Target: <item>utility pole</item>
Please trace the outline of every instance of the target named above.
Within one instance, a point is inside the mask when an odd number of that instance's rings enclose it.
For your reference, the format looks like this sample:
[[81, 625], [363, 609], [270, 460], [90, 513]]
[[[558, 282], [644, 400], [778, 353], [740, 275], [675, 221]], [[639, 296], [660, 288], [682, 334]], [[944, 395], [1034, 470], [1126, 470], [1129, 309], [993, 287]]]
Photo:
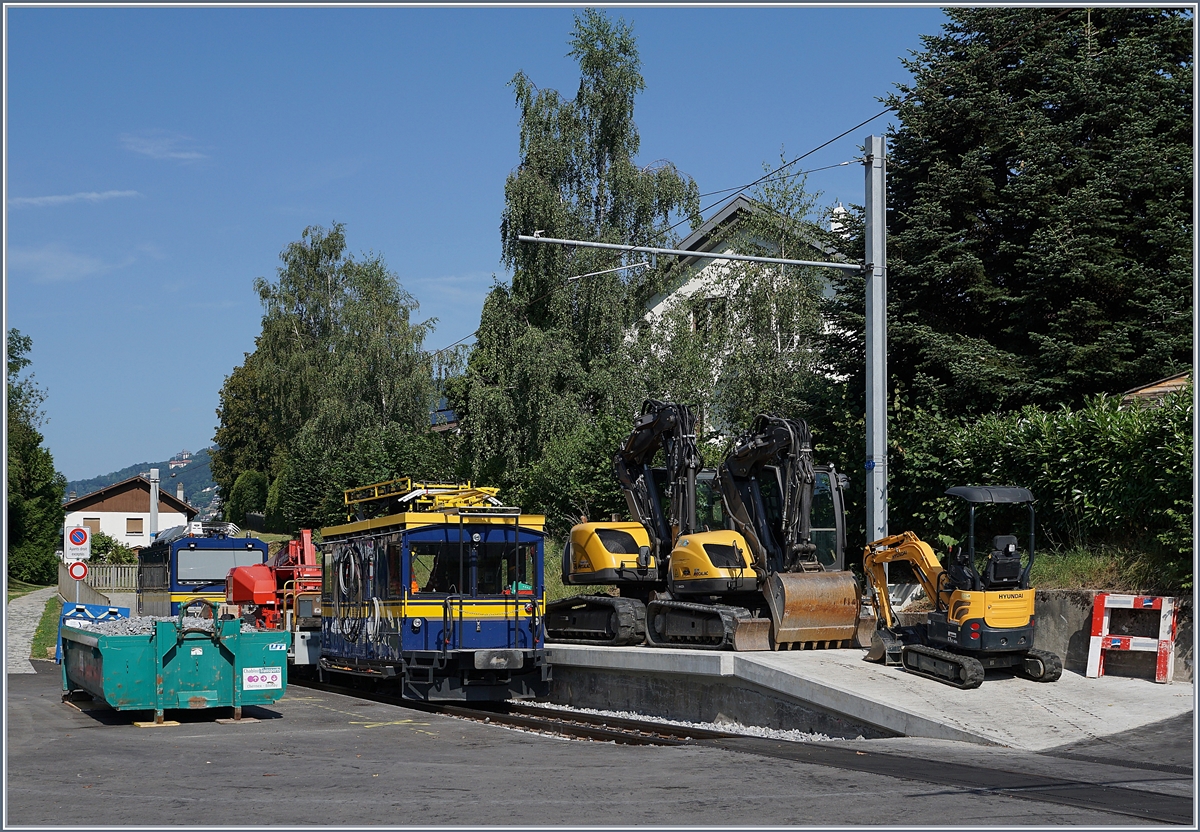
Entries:
[[148, 540], [152, 541], [158, 532], [158, 509], [160, 484], [159, 469], [153, 468], [149, 470], [150, 493], [150, 511]]
[[865, 312], [866, 364], [866, 476], [867, 508], [866, 529], [868, 542], [887, 536], [887, 355], [886, 308], [886, 173], [884, 136], [867, 136], [865, 159], [865, 221], [866, 307]]

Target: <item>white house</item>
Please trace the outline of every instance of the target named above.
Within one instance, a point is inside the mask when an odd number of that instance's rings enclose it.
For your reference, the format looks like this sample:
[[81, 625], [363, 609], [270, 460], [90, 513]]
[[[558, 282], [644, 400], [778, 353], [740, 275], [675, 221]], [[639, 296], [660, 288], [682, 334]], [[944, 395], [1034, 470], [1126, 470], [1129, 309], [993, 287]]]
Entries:
[[[651, 324], [660, 319], [672, 305], [697, 297], [720, 297], [723, 292], [721, 281], [733, 261], [718, 258], [681, 256], [667, 290], [654, 296], [646, 305], [644, 320]], [[732, 232], [745, 217], [769, 210], [755, 200], [739, 195], [685, 239], [678, 244], [677, 249], [702, 253], [735, 253], [736, 237]], [[844, 255], [811, 238], [807, 243], [811, 250], [799, 259], [821, 261], [848, 262]], [[822, 293], [830, 298], [834, 292], [831, 282], [826, 282]], [[843, 208], [833, 221], [838, 222], [846, 212]]]
[[[63, 506], [65, 524], [87, 526], [93, 533], [102, 532], [131, 547], [145, 547], [151, 542], [150, 527], [150, 481], [140, 476], [136, 476], [67, 502]], [[158, 531], [184, 524], [196, 517], [198, 511], [180, 498], [160, 489], [158, 511]]]

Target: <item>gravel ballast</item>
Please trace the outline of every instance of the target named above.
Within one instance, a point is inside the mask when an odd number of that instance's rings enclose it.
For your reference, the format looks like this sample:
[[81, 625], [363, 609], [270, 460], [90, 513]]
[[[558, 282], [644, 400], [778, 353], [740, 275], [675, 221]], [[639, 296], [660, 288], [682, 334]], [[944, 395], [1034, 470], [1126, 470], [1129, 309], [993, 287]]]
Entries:
[[[161, 621], [178, 622], [178, 617], [152, 617], [119, 618], [102, 621], [93, 621], [85, 619], [68, 619], [64, 625], [77, 629], [105, 635], [151, 635], [154, 631], [155, 623]], [[199, 630], [212, 633], [214, 620], [196, 617], [184, 617], [183, 628]], [[242, 622], [241, 633], [252, 633], [257, 631], [253, 625]]]

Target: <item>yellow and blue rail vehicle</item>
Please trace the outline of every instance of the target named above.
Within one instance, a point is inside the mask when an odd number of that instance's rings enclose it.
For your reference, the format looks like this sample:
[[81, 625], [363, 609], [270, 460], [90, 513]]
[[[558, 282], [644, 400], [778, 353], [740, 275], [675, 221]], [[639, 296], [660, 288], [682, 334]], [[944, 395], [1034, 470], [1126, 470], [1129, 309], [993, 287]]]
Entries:
[[138, 558], [138, 614], [142, 616], [178, 616], [181, 606], [196, 600], [208, 601], [215, 609], [226, 602], [226, 578], [233, 567], [265, 563], [268, 556], [267, 543], [254, 537], [243, 537], [237, 526], [231, 523], [209, 523], [194, 521], [185, 525], [169, 528], [158, 534], [150, 546], [140, 551]]
[[[545, 657], [544, 517], [501, 504], [494, 489], [399, 480], [345, 492], [346, 505], [357, 514], [345, 524], [322, 529], [321, 675], [342, 674], [375, 679], [388, 687], [394, 679], [404, 697], [419, 700], [498, 700], [546, 695], [551, 673]], [[365, 517], [369, 507], [384, 510], [381, 516]]]

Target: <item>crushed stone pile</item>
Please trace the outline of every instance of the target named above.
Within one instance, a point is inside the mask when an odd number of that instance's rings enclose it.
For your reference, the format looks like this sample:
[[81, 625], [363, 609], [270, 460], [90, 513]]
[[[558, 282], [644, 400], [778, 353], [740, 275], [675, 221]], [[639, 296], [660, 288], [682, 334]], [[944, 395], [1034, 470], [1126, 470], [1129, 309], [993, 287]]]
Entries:
[[[178, 617], [159, 617], [150, 616], [146, 617], [121, 618], [99, 621], [94, 621], [83, 619], [70, 619], [65, 623], [72, 628], [108, 635], [151, 635], [154, 631], [155, 623], [161, 621], [178, 622]], [[191, 616], [183, 618], [183, 629], [198, 629], [212, 634], [213, 628], [213, 620]], [[241, 633], [252, 633], [257, 631], [253, 625], [243, 622], [241, 626]]]

